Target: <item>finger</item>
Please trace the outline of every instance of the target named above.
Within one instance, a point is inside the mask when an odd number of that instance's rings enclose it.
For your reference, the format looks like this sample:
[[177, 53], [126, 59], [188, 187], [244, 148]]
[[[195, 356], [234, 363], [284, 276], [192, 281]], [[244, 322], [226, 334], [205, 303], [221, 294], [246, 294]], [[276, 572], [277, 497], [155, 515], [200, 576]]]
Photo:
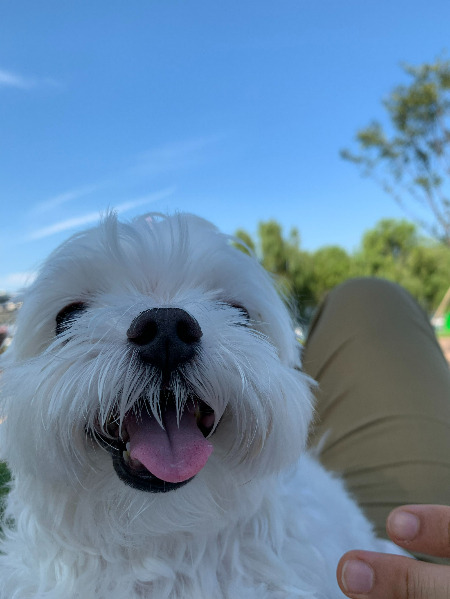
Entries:
[[450, 557], [450, 507], [435, 505], [407, 505], [396, 509], [391, 512], [387, 520], [387, 531], [392, 541], [410, 551], [415, 551], [439, 557]]
[[338, 564], [337, 575], [339, 585], [344, 594], [353, 599], [448, 599], [450, 595], [450, 567], [422, 562], [406, 557], [363, 551], [351, 551], [344, 555]]

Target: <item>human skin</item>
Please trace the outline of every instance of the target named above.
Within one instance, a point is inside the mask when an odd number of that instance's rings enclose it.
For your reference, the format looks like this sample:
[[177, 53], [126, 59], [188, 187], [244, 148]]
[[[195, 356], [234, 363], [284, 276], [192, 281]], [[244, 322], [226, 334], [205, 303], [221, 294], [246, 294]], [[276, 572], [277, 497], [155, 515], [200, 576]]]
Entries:
[[[358, 550], [352, 550], [342, 557], [337, 568], [337, 579], [342, 592], [348, 597], [354, 599], [450, 599], [450, 566], [427, 563], [406, 557]], [[438, 557], [450, 558], [450, 507], [435, 505], [407, 505], [394, 509], [388, 517], [386, 527], [389, 536], [396, 544], [410, 552], [418, 552]]]

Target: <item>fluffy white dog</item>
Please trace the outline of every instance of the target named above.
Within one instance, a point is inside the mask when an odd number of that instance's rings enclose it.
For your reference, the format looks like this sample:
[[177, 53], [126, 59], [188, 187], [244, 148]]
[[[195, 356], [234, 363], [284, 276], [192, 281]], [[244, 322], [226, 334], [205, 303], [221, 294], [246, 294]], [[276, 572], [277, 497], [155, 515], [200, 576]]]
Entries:
[[326, 472], [304, 448], [313, 411], [310, 379], [299, 370], [300, 358], [292, 321], [269, 276], [255, 259], [233, 247], [232, 240], [204, 220], [185, 214], [168, 217], [141, 217], [125, 225], [109, 214], [98, 227], [72, 237], [52, 254], [25, 296], [18, 319], [16, 336], [6, 355], [1, 394], [0, 457], [9, 463], [14, 479], [7, 501], [0, 561], [0, 599], [241, 599], [342, 598], [334, 576], [339, 556], [351, 548], [382, 550], [388, 545], [373, 536], [372, 529], [339, 480]]

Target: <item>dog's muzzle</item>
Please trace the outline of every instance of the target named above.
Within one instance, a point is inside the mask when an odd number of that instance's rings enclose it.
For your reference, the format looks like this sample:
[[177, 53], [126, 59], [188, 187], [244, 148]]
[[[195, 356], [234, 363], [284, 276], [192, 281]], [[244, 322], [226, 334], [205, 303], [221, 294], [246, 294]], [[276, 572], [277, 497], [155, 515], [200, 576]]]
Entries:
[[202, 331], [196, 319], [180, 308], [154, 308], [142, 312], [132, 322], [127, 332], [128, 342], [133, 345], [140, 360], [162, 372], [158, 406], [159, 420], [152, 412], [148, 399], [142, 396], [121, 420], [118, 409], [113, 409], [104, 425], [100, 424], [98, 415], [93, 433], [98, 442], [111, 454], [115, 471], [121, 480], [130, 486], [143, 491], [164, 492], [176, 489], [190, 481], [205, 465], [213, 449], [208, 437], [214, 428], [215, 412], [203, 401], [190, 392], [181, 414], [177, 408], [174, 394], [171, 390], [171, 374], [194, 358], [199, 347]]

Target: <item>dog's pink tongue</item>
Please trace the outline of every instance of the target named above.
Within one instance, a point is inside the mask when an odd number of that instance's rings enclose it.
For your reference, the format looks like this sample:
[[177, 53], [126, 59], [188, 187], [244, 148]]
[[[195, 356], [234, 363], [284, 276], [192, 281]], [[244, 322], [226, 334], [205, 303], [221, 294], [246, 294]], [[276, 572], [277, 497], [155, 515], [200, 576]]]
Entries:
[[203, 435], [197, 425], [195, 414], [185, 410], [180, 420], [180, 426], [178, 426], [175, 410], [171, 410], [163, 415], [164, 430], [154, 417], [145, 412], [137, 419], [133, 414], [127, 415], [125, 423], [130, 439], [130, 452], [131, 458], [139, 460], [153, 475], [167, 482], [177, 483], [187, 480], [199, 472], [205, 465], [213, 449], [212, 445]]

